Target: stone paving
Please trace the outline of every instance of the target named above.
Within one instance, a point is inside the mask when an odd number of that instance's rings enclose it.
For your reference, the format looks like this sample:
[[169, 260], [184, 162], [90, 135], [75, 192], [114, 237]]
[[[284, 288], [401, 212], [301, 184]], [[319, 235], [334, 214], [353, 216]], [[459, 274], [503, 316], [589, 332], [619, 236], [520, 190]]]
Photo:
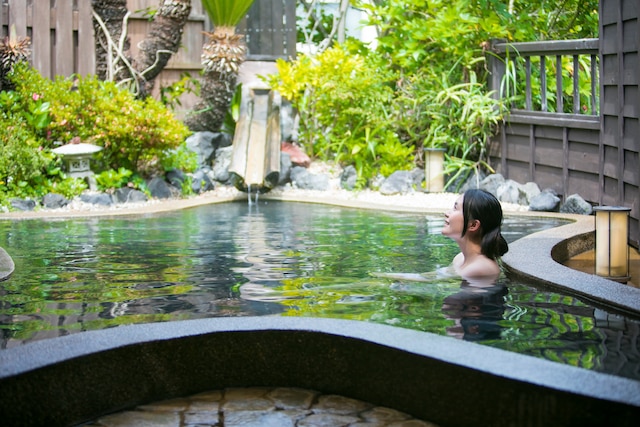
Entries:
[[140, 406], [134, 409], [105, 416], [82, 426], [87, 427], [267, 427], [437, 427], [436, 424], [415, 419], [406, 414], [393, 409], [377, 406], [361, 401], [337, 395], [324, 395], [312, 390], [293, 388], [259, 388], [230, 388], [200, 393], [187, 397], [167, 400]]

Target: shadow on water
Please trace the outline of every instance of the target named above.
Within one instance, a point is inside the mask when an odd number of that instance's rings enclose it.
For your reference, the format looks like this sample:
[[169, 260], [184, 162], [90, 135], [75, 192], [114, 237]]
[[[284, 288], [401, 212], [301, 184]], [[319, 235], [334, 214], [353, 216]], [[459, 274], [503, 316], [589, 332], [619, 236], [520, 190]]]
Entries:
[[[419, 282], [401, 278], [374, 277], [376, 273], [406, 272], [412, 274], [446, 268], [457, 251], [457, 245], [439, 234], [443, 218], [409, 213], [378, 212], [310, 204], [255, 201], [204, 206], [176, 212], [138, 217], [14, 221], [0, 222], [0, 247], [5, 247], [15, 261], [15, 273], [8, 281], [0, 283], [0, 347], [5, 348], [82, 331], [107, 328], [128, 324], [227, 316], [295, 316], [340, 318], [374, 322], [435, 333], [589, 369], [640, 379], [638, 320], [622, 317], [568, 295], [552, 292], [538, 286], [501, 277], [498, 282], [480, 286], [439, 274]], [[529, 233], [567, 223], [558, 219], [507, 217], [504, 227], [506, 238], [511, 241]]]

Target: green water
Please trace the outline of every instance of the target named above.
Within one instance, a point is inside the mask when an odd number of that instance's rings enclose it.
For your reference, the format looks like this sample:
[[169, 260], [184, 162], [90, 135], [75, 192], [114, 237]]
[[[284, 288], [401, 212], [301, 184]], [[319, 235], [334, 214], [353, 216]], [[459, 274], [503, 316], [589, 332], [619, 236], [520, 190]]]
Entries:
[[[638, 322], [595, 308], [571, 296], [554, 293], [528, 283], [515, 282], [506, 277], [482, 289], [455, 278], [435, 277], [423, 282], [375, 278], [371, 273], [382, 272], [421, 273], [446, 267], [457, 252], [456, 244], [441, 235], [442, 216], [380, 212], [298, 203], [261, 202], [257, 204], [227, 203], [150, 216], [53, 220], [0, 221], [0, 246], [7, 250], [16, 264], [16, 272], [7, 282], [0, 282], [0, 348], [6, 348], [63, 335], [130, 324], [213, 317], [278, 315], [343, 318], [387, 324], [449, 336], [590, 369], [640, 379]], [[507, 217], [503, 230], [509, 242], [529, 233], [563, 224], [560, 220]]]

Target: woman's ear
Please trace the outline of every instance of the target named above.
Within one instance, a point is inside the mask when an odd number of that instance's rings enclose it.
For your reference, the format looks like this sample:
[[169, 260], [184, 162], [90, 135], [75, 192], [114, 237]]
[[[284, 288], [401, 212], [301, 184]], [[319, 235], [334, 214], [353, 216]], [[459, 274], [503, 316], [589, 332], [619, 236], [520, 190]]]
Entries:
[[475, 219], [470, 221], [467, 227], [467, 230], [470, 231], [474, 232], [477, 231], [481, 228], [481, 224], [479, 220]]

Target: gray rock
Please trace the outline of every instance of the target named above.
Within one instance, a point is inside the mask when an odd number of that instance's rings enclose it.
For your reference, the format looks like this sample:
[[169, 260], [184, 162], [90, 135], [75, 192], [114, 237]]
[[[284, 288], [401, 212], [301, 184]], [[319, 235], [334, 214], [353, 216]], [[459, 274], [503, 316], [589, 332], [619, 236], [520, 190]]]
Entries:
[[227, 133], [222, 132], [213, 134], [212, 143], [216, 151], [221, 148], [230, 147], [233, 143], [233, 139], [231, 135]]
[[213, 173], [214, 180], [223, 183], [229, 183], [231, 176], [229, 172], [229, 167], [231, 163], [231, 159], [233, 150], [233, 147], [224, 147], [216, 150], [212, 169]]
[[419, 188], [421, 187], [423, 182], [426, 178], [424, 169], [420, 168], [414, 168], [411, 172], [412, 179], [413, 183], [413, 188]]
[[522, 204], [524, 205], [528, 205], [533, 198], [541, 193], [541, 191], [538, 185], [534, 182], [528, 182], [523, 185], [521, 185], [521, 190], [525, 193], [526, 197], [526, 202]]
[[381, 184], [379, 189], [380, 193], [385, 195], [389, 195], [405, 193], [409, 192], [413, 190], [413, 179], [412, 175], [410, 171], [395, 171], [386, 179]]
[[327, 175], [310, 173], [305, 167], [295, 166], [291, 170], [291, 181], [297, 188], [302, 189], [325, 191], [329, 189], [329, 178]]
[[102, 193], [90, 194], [84, 193], [80, 195], [80, 200], [85, 203], [104, 206], [109, 206], [113, 205], [113, 201], [112, 196], [106, 193]]
[[340, 176], [340, 182], [341, 188], [349, 190], [353, 190], [355, 188], [357, 181], [357, 171], [353, 165], [350, 165], [344, 168]]
[[[476, 189], [481, 188], [481, 184], [483, 180], [487, 178], [487, 174], [482, 171], [478, 171], [480, 172], [474, 170], [465, 180], [461, 186], [459, 191], [462, 193], [469, 189]], [[459, 186], [457, 181], [451, 184], [451, 188], [446, 189], [452, 192], [456, 192], [456, 188]]]
[[203, 132], [196, 132], [186, 139], [186, 145], [188, 149], [196, 153], [199, 167], [210, 166], [216, 148], [213, 143], [213, 139], [217, 135], [212, 132], [205, 131]]
[[567, 197], [564, 203], [561, 205], [560, 210], [561, 213], [569, 213], [585, 215], [591, 215], [593, 212], [593, 207], [580, 196], [578, 194], [574, 194]]
[[114, 199], [116, 203], [133, 203], [146, 202], [148, 199], [147, 195], [143, 192], [132, 188], [126, 187], [121, 187], [123, 188], [116, 189], [113, 195], [113, 199]]
[[374, 190], [378, 190], [381, 186], [385, 180], [385, 178], [382, 174], [378, 173], [375, 177], [371, 178], [369, 182], [369, 187]]
[[191, 188], [194, 193], [199, 194], [208, 191], [212, 190], [216, 187], [213, 182], [207, 173], [207, 169], [200, 169], [193, 173], [192, 178]]
[[294, 134], [295, 118], [296, 115], [290, 102], [282, 99], [281, 103], [280, 112], [280, 116], [281, 136], [283, 141], [293, 141], [296, 135]]
[[163, 178], [159, 177], [154, 177], [147, 183], [147, 187], [150, 193], [153, 198], [162, 199], [166, 199], [174, 197], [179, 195], [178, 190], [174, 187], [170, 186]]
[[505, 178], [500, 174], [491, 174], [481, 181], [479, 188], [487, 191], [497, 197], [498, 196], [497, 191], [499, 187], [505, 183]]
[[530, 200], [529, 207], [529, 211], [552, 212], [557, 212], [559, 207], [560, 202], [560, 198], [556, 195], [552, 193], [545, 190], [541, 192]]
[[292, 165], [291, 156], [287, 153], [281, 151], [280, 160], [280, 172], [278, 181], [277, 185], [281, 186], [284, 185], [290, 181]]
[[59, 194], [53, 193], [48, 193], [43, 197], [42, 204], [45, 208], [52, 209], [56, 209], [61, 208], [69, 204], [69, 200], [65, 197]]
[[187, 180], [187, 175], [181, 170], [173, 168], [165, 173], [165, 179], [173, 186], [181, 190], [183, 183]]
[[36, 203], [35, 200], [29, 199], [24, 199], [14, 198], [10, 200], [10, 202], [11, 206], [16, 209], [23, 211], [31, 211], [36, 207]]
[[522, 186], [515, 181], [509, 179], [496, 190], [496, 198], [502, 202], [523, 205], [528, 205], [527, 194], [522, 188]]

